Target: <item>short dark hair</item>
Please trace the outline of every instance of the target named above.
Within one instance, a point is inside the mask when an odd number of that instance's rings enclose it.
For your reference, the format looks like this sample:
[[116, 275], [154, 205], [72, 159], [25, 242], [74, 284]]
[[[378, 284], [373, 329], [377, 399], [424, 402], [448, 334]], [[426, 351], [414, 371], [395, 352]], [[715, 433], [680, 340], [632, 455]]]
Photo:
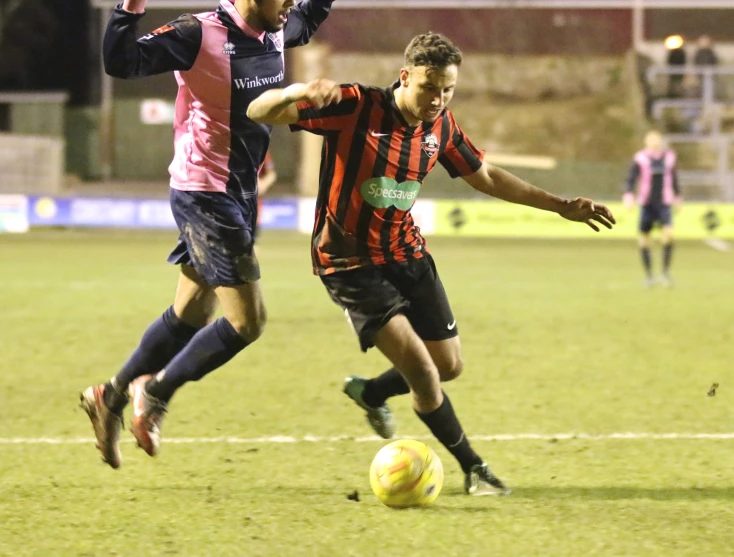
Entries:
[[438, 33], [428, 32], [414, 37], [405, 50], [405, 66], [424, 66], [434, 68], [443, 68], [452, 65], [460, 66], [462, 61], [462, 53], [448, 38]]

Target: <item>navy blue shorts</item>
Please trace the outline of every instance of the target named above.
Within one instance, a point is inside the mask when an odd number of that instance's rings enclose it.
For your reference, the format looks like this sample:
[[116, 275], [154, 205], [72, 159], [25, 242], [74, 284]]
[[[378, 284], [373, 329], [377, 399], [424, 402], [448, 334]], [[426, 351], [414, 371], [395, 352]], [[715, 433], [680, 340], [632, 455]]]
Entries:
[[209, 286], [236, 286], [260, 280], [259, 265], [253, 251], [253, 232], [257, 217], [257, 198], [238, 200], [225, 193], [211, 192], [183, 191], [170, 188], [170, 203], [173, 215], [181, 234], [177, 245], [168, 258], [169, 263], [191, 265]]
[[639, 227], [639, 231], [644, 234], [649, 233], [657, 223], [661, 226], [672, 226], [672, 215], [671, 206], [660, 204], [654, 204], [652, 205], [646, 205], [641, 208]]

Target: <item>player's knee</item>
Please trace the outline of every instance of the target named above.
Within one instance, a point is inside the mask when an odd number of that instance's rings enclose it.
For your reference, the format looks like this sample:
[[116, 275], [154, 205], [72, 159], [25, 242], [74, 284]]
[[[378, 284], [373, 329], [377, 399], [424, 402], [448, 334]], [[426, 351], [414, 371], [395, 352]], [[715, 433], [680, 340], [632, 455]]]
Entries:
[[251, 316], [244, 316], [240, 319], [229, 319], [232, 326], [239, 335], [249, 343], [252, 343], [262, 336], [267, 319], [266, 311], [264, 309]]
[[459, 355], [458, 354], [440, 367], [439, 370], [440, 377], [442, 382], [452, 381], [460, 376], [463, 370], [463, 361]]
[[174, 304], [174, 309], [176, 314], [181, 321], [192, 327], [201, 328], [212, 322], [216, 311], [216, 302], [198, 305], [191, 303], [183, 305], [178, 305]]

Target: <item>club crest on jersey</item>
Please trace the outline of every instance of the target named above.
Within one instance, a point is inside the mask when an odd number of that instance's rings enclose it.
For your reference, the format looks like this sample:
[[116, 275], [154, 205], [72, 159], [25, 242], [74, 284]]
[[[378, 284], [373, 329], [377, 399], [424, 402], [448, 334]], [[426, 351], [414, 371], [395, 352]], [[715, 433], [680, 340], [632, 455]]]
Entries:
[[231, 42], [228, 41], [223, 44], [223, 54], [228, 55], [234, 55], [235, 53], [235, 45]]
[[268, 38], [272, 41], [278, 52], [282, 52], [283, 50], [283, 44], [280, 33], [268, 33]]
[[432, 133], [428, 133], [422, 138], [421, 145], [422, 149], [429, 157], [433, 157], [438, 151], [440, 147], [440, 144], [436, 135]]

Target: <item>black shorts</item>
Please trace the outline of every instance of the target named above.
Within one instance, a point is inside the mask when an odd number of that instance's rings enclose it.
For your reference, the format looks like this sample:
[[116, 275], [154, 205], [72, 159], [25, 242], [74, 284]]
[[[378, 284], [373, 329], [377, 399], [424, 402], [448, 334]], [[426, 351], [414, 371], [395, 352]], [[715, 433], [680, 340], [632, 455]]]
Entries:
[[639, 226], [639, 231], [644, 234], [646, 234], [650, 232], [656, 224], [660, 224], [660, 226], [672, 226], [673, 221], [671, 207], [670, 205], [656, 204], [649, 205], [645, 205], [641, 208]]
[[253, 251], [253, 230], [257, 216], [256, 200], [238, 200], [224, 193], [212, 192], [182, 191], [171, 188], [170, 196], [171, 210], [181, 233], [177, 245], [167, 259], [170, 263], [192, 265], [210, 287], [243, 285], [260, 279], [259, 265]]
[[374, 346], [374, 336], [391, 318], [400, 313], [405, 314], [418, 336], [425, 341], [439, 341], [458, 336], [458, 330], [443, 286], [436, 269], [433, 259], [428, 253], [421, 258], [407, 261], [371, 266], [325, 275], [320, 277], [333, 301], [343, 308], [352, 326], [359, 338], [361, 349], [365, 351]]

